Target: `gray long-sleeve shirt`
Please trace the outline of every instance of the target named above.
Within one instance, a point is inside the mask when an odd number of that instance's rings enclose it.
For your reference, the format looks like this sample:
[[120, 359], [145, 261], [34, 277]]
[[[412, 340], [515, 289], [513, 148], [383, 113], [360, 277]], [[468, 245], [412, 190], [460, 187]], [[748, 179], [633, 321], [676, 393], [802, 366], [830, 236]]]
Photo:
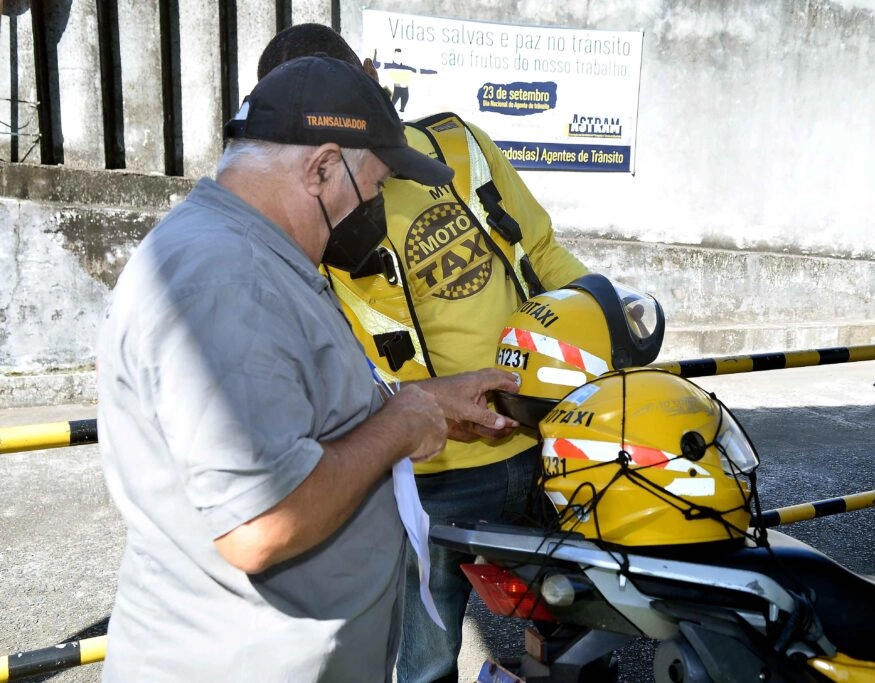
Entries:
[[237, 196], [207, 178], [140, 243], [119, 280], [98, 343], [100, 444], [107, 485], [127, 524], [128, 534], [110, 626], [105, 681], [306, 681], [389, 680], [398, 640], [401, 569], [404, 535], [388, 474], [352, 519], [320, 546], [259, 576], [249, 576], [226, 563], [212, 541], [278, 503], [308, 477], [323, 453], [318, 441], [337, 438], [376, 411], [381, 405], [363, 354], [324, 279], [285, 233]]

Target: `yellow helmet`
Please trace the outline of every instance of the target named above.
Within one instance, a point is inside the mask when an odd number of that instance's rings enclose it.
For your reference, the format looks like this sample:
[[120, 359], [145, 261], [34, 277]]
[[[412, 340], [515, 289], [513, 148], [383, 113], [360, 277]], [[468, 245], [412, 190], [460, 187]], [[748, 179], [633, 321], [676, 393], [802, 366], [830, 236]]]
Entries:
[[545, 491], [558, 511], [562, 529], [583, 533], [587, 538], [625, 546], [652, 546], [686, 544], [742, 538], [750, 522], [750, 491], [744, 475], [752, 472], [759, 462], [753, 446], [725, 406], [690, 381], [661, 370], [640, 368], [606, 374], [572, 391], [540, 422]]
[[516, 372], [521, 378], [519, 393], [496, 392], [495, 403], [499, 411], [534, 429], [540, 420], [569, 390], [611, 370], [644, 365], [653, 361], [659, 353], [664, 333], [664, 318], [661, 308], [655, 298], [611, 281], [603, 275], [590, 273], [559, 289], [542, 293], [529, 299], [511, 315], [499, 339], [496, 360], [496, 368]]

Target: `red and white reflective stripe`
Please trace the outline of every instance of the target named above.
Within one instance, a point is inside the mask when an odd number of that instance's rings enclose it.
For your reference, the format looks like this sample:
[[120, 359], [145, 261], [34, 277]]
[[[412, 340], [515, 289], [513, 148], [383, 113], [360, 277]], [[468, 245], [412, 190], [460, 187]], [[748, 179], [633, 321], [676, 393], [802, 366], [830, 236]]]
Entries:
[[581, 369], [591, 375], [597, 376], [609, 371], [609, 367], [606, 361], [580, 348], [550, 337], [518, 328], [506, 327], [502, 333], [500, 343], [505, 345], [536, 352]]
[[578, 439], [544, 438], [542, 455], [570, 459], [581, 459], [602, 462], [609, 462], [617, 460], [620, 451], [625, 450], [629, 455], [633, 463], [639, 466], [654, 466], [662, 468], [672, 459], [677, 457], [658, 449], [628, 444], [622, 449], [620, 444], [594, 440]]

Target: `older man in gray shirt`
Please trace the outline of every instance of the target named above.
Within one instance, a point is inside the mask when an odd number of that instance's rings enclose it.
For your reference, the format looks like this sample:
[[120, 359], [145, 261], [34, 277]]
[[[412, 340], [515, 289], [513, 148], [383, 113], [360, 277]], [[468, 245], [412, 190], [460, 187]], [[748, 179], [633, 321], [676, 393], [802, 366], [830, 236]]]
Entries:
[[[109, 489], [127, 524], [128, 534], [110, 626], [104, 681], [389, 681], [397, 647], [405, 534], [393, 493], [391, 466], [405, 457], [428, 459], [443, 449], [448, 419], [473, 420], [501, 430], [505, 419], [481, 407], [483, 394], [493, 388], [514, 388], [514, 380], [496, 370], [465, 374], [435, 387], [407, 385], [386, 401], [375, 385], [366, 360], [317, 265], [324, 259], [354, 267], [386, 234], [379, 191], [390, 172], [431, 185], [449, 182], [449, 168], [407, 147], [400, 120], [380, 87], [360, 70], [331, 58], [313, 57], [288, 62], [258, 84], [227, 131], [232, 138], [214, 181], [206, 179], [142, 241], [120, 278], [98, 342], [100, 448]], [[453, 394], [458, 413], [445, 414], [433, 392]]]

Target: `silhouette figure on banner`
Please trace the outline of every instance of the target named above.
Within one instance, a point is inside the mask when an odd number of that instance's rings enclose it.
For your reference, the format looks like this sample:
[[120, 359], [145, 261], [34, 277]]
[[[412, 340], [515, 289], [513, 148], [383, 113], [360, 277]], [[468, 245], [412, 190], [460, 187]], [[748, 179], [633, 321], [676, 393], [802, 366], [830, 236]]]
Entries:
[[404, 112], [410, 96], [410, 84], [415, 74], [421, 74], [425, 75], [436, 74], [437, 70], [427, 69], [420, 69], [404, 63], [401, 48], [394, 48], [393, 61], [380, 63], [377, 59], [377, 51], [374, 49], [373, 64], [375, 68], [385, 70], [392, 83], [391, 102], [397, 107], [400, 102], [399, 112]]

